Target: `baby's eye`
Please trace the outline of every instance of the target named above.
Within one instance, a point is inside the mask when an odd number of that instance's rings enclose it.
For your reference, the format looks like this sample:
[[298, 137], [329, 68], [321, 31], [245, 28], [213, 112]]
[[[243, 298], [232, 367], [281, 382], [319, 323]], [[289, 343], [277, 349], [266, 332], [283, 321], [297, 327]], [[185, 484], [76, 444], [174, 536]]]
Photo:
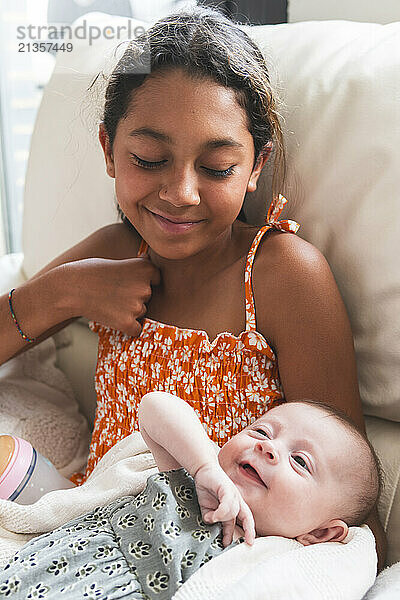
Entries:
[[310, 470], [305, 460], [302, 456], [298, 455], [296, 455], [292, 458], [294, 458], [295, 462], [308, 471], [310, 471]]
[[261, 434], [265, 437], [270, 437], [268, 433], [268, 432], [263, 429], [259, 428], [255, 429], [256, 432]]

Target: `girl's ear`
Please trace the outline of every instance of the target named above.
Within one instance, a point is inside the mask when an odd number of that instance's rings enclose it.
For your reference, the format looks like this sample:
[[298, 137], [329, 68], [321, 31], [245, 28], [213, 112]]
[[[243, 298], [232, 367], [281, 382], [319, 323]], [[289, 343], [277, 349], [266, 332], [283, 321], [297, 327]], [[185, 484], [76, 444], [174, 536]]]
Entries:
[[252, 192], [256, 191], [258, 179], [266, 162], [268, 160], [273, 148], [273, 142], [268, 142], [260, 154], [254, 167], [247, 185], [247, 192]]
[[326, 524], [308, 533], [296, 537], [296, 540], [305, 546], [313, 544], [332, 541], [337, 542], [342, 542], [347, 537], [348, 531], [348, 526], [343, 520], [331, 520]]
[[106, 170], [108, 175], [113, 178], [115, 177], [115, 171], [111, 145], [109, 141], [109, 138], [105, 130], [104, 123], [105, 122], [101, 122], [99, 126], [99, 140], [103, 149], [106, 165]]

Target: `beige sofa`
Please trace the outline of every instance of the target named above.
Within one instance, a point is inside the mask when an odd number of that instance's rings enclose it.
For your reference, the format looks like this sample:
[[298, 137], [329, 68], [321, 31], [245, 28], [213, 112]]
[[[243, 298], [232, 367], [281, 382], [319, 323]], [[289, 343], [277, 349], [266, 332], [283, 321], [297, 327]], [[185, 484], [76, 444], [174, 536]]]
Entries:
[[[351, 319], [357, 356], [360, 386], [369, 436], [381, 459], [385, 474], [385, 488], [378, 508], [389, 540], [387, 564], [400, 561], [400, 365], [400, 170], [400, 112], [398, 102], [400, 95], [400, 23], [385, 25], [332, 21], [254, 27], [252, 34], [270, 59], [272, 77], [281, 91], [283, 102], [281, 109], [288, 152], [288, 180], [285, 194], [291, 201], [285, 215], [301, 223], [299, 234], [322, 250], [330, 264], [342, 293]], [[93, 75], [106, 64], [110, 66], [114, 59], [111, 52], [116, 40], [102, 40], [90, 47], [86, 41], [74, 40], [74, 53], [59, 54], [55, 71], [44, 93], [32, 140], [26, 184], [23, 243], [24, 255], [2, 258], [0, 285], [4, 289], [33, 274], [53, 257], [102, 225], [116, 220], [112, 180], [106, 176], [99, 144], [96, 139], [97, 113], [85, 90]], [[83, 412], [92, 422], [95, 405], [93, 375], [95, 366], [97, 338], [82, 320], [70, 327], [57, 356], [59, 365], [70, 379]], [[269, 196], [269, 175], [266, 171], [261, 188], [245, 202], [249, 220], [261, 224]], [[93, 13], [87, 20], [100, 26], [119, 23], [119, 18]]]

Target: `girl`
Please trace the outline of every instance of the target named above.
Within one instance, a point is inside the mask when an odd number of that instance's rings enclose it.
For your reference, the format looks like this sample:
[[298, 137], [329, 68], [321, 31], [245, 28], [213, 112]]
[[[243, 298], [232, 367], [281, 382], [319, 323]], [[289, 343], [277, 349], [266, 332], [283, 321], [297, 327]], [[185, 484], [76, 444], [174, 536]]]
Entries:
[[[347, 315], [328, 264], [314, 247], [292, 234], [298, 225], [277, 219], [285, 201], [276, 193], [281, 190], [284, 167], [282, 134], [265, 62], [259, 49], [241, 29], [214, 10], [199, 7], [160, 20], [139, 40], [131, 42], [113, 72], [106, 91], [104, 111], [99, 133], [108, 175], [115, 179], [115, 191], [123, 223], [106, 226], [63, 254], [18, 289], [0, 298], [0, 363], [53, 334], [79, 316], [88, 317], [99, 336], [99, 355], [96, 376], [98, 403], [87, 473], [115, 442], [138, 428], [137, 405], [143, 394], [154, 389], [172, 392], [192, 404], [211, 438], [220, 445], [278, 402], [301, 397], [321, 398], [342, 409], [363, 428], [352, 337]], [[264, 228], [251, 227], [243, 221], [243, 202], [247, 192], [254, 192], [273, 145], [275, 149], [274, 197]], [[140, 65], [145, 63], [150, 56], [150, 73], [140, 74]], [[378, 522], [369, 523], [383, 540]]]

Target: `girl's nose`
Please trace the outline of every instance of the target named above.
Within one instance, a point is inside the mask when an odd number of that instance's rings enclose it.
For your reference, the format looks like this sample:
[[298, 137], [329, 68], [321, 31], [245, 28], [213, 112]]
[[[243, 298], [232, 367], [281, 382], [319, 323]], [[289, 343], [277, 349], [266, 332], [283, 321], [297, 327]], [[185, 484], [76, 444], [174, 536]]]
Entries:
[[277, 450], [270, 441], [271, 440], [265, 440], [258, 440], [255, 447], [256, 451], [262, 453], [268, 461], [273, 464], [277, 464], [279, 460], [279, 456]]
[[183, 169], [173, 173], [161, 186], [159, 193], [159, 198], [169, 203], [177, 208], [182, 207], [200, 204], [200, 198], [197, 179], [196, 175], [188, 169], [184, 170]]

